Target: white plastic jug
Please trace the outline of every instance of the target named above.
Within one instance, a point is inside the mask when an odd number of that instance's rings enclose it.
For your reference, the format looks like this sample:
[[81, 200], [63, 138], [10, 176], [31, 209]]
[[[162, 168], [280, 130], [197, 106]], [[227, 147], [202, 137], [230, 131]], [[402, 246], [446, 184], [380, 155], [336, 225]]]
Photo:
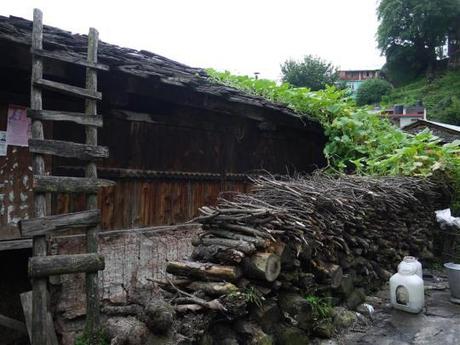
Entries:
[[419, 275], [417, 271], [419, 266], [412, 262], [409, 263], [402, 261], [398, 267], [398, 273], [394, 274], [390, 279], [390, 293], [391, 303], [394, 308], [413, 313], [419, 313], [423, 308], [425, 303], [424, 300], [424, 284], [423, 280]]
[[402, 259], [404, 260], [398, 265], [398, 272], [402, 267], [409, 266], [414, 266], [416, 269], [416, 273], [422, 280], [423, 278], [422, 265], [415, 257], [411, 256], [406, 256]]

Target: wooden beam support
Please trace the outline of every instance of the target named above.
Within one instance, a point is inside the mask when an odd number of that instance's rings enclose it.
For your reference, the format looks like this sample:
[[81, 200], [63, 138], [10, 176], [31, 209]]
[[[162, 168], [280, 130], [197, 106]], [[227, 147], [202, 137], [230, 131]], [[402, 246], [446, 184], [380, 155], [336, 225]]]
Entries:
[[97, 193], [99, 188], [113, 186], [115, 183], [109, 180], [93, 178], [70, 177], [52, 176], [44, 176], [34, 175], [33, 183], [33, 187], [36, 192], [51, 192], [74, 193]]
[[90, 68], [104, 71], [108, 71], [110, 69], [108, 65], [103, 64], [99, 63], [95, 63], [89, 62], [86, 58], [77, 56], [73, 56], [65, 52], [49, 51], [41, 49], [37, 49], [31, 48], [31, 53], [36, 56], [42, 57], [59, 61], [65, 62], [82, 66]]
[[27, 329], [25, 324], [24, 323], [0, 314], [0, 326], [2, 326], [19, 332], [25, 335], [27, 335]]
[[47, 154], [62, 157], [74, 158], [82, 160], [88, 160], [108, 158], [109, 154], [108, 148], [103, 146], [96, 146], [57, 140], [45, 140], [29, 139], [29, 150], [34, 153]]
[[39, 87], [53, 91], [62, 93], [77, 97], [95, 100], [102, 100], [102, 95], [100, 92], [87, 90], [87, 89], [75, 86], [53, 81], [44, 79], [38, 79], [33, 82], [34, 86]]
[[53, 231], [65, 230], [71, 228], [77, 228], [93, 226], [100, 222], [100, 211], [97, 209], [91, 210], [73, 213], [55, 215], [26, 220], [21, 220], [19, 223], [19, 228], [23, 237], [29, 237], [43, 235]]
[[10, 240], [0, 241], [0, 251], [24, 249], [32, 248], [32, 239], [21, 239], [17, 240]]
[[29, 276], [32, 278], [41, 278], [56, 275], [85, 272], [96, 272], [104, 269], [105, 265], [104, 256], [93, 253], [91, 254], [58, 255], [39, 257], [31, 257], [29, 260]]
[[[31, 343], [34, 345], [46, 345], [48, 337], [46, 325], [48, 306], [47, 279], [42, 277], [41, 279], [33, 279], [32, 284], [32, 310]], [[32, 60], [31, 93], [30, 108], [36, 110], [42, 110], [42, 96], [41, 89], [36, 86], [35, 82], [43, 78], [43, 63], [41, 58], [33, 55]], [[33, 18], [32, 41], [32, 48], [37, 49], [42, 49], [43, 29], [43, 16], [40, 10], [34, 8]], [[35, 205], [34, 209], [35, 217], [44, 217], [46, 214], [46, 195], [43, 193], [38, 193], [34, 191], [34, 201]], [[38, 236], [33, 239], [33, 255], [36, 257], [44, 257], [47, 253], [47, 245], [45, 236]], [[33, 172], [36, 176], [45, 175], [45, 165], [43, 156], [38, 154], [33, 154]], [[32, 121], [32, 139], [44, 139], [43, 124], [38, 120]]]
[[29, 117], [35, 120], [58, 121], [64, 121], [76, 123], [82, 125], [88, 125], [96, 127], [103, 127], [103, 118], [101, 115], [97, 115], [89, 117], [82, 113], [72, 112], [67, 112], [44, 110], [38, 110], [28, 109], [27, 113]]

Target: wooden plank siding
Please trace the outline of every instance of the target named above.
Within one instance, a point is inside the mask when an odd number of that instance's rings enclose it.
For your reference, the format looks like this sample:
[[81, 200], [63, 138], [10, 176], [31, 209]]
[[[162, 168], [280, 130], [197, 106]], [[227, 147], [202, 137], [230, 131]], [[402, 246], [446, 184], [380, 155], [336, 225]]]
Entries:
[[[240, 181], [232, 181], [222, 182], [218, 181], [156, 180], [126, 180], [116, 180], [116, 186], [102, 189], [98, 196], [98, 206], [101, 210], [101, 226], [103, 230], [132, 228], [156, 225], [169, 225], [181, 223], [189, 220], [198, 214], [198, 207], [215, 204], [220, 193], [224, 191], [233, 191], [246, 192], [250, 186], [248, 182]], [[57, 213], [77, 212], [84, 209], [84, 195], [73, 196], [61, 194], [55, 204]]]

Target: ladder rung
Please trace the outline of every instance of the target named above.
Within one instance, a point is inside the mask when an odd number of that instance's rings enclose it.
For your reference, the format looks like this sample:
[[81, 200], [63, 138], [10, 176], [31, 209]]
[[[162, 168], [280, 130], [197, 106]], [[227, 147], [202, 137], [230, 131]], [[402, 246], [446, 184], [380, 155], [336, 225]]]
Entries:
[[53, 81], [44, 79], [39, 79], [34, 81], [34, 85], [50, 90], [78, 97], [96, 100], [101, 100], [103, 95], [99, 92], [93, 92], [89, 90], [75, 86]]
[[60, 157], [75, 158], [82, 160], [89, 160], [105, 158], [109, 157], [109, 151], [107, 147], [103, 146], [97, 146], [89, 145], [57, 140], [51, 140], [29, 139], [29, 150], [34, 153], [55, 155]]
[[46, 176], [34, 175], [33, 184], [34, 191], [46, 193], [46, 192], [78, 193], [97, 193], [99, 188], [112, 186], [116, 183], [112, 181], [104, 179], [77, 177]]
[[100, 115], [95, 115], [93, 116], [75, 112], [49, 111], [51, 110], [39, 110], [27, 109], [27, 113], [30, 118], [38, 120], [57, 121], [66, 121], [76, 123], [82, 125], [88, 125], [98, 127], [103, 127], [103, 117]]
[[85, 58], [81, 57], [74, 56], [64, 53], [66, 52], [49, 51], [41, 49], [37, 49], [31, 48], [31, 53], [34, 55], [55, 60], [61, 61], [74, 64], [80, 65], [82, 66], [100, 70], [107, 71], [109, 70], [109, 66], [104, 64], [88, 62]]
[[84, 272], [96, 272], [105, 269], [105, 261], [103, 256], [98, 254], [74, 254], [72, 255], [35, 256], [29, 259], [29, 276], [32, 278], [49, 277], [47, 276]]
[[88, 227], [97, 225], [100, 221], [100, 210], [96, 209], [79, 212], [55, 215], [25, 220], [21, 220], [19, 223], [19, 227], [22, 237], [30, 237], [44, 235], [49, 232], [69, 229], [74, 228]]

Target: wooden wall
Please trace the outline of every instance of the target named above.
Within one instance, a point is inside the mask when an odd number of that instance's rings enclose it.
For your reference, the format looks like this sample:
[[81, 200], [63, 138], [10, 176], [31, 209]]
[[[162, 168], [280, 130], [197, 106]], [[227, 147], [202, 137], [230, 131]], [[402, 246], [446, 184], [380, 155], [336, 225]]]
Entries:
[[[110, 158], [99, 163], [99, 176], [116, 180], [117, 186], [100, 191], [99, 202], [103, 216], [102, 229], [119, 229], [153, 225], [176, 224], [196, 216], [199, 206], [214, 204], [221, 191], [248, 191], [249, 182], [243, 175], [263, 170], [278, 174], [309, 172], [325, 164], [323, 149], [326, 138], [316, 124], [312, 130], [307, 126], [292, 126], [292, 121], [278, 121], [280, 114], [270, 109], [265, 122], [263, 110], [237, 105], [225, 105], [225, 111], [212, 109], [223, 100], [213, 99], [189, 93], [186, 89], [167, 89], [146, 81], [140, 83], [125, 76], [120, 72], [101, 73], [100, 88], [104, 98], [98, 108], [104, 119], [104, 127], [99, 130], [100, 144], [110, 148]], [[0, 183], [2, 187], [0, 194], [0, 239], [17, 236], [16, 230], [8, 224], [32, 216], [33, 202], [31, 192], [31, 157], [26, 148], [10, 147], [7, 157], [0, 157]], [[6, 112], [9, 104], [28, 106], [30, 87], [30, 54], [27, 47], [19, 48], [0, 42], [9, 53], [0, 57], [0, 75], [10, 82], [0, 84], [0, 130], [6, 128]], [[78, 142], [84, 142], [83, 128], [64, 123], [48, 124], [45, 129], [45, 137]], [[78, 84], [83, 82], [84, 73], [66, 65], [57, 63], [45, 68], [45, 77], [57, 81]], [[83, 111], [83, 102], [65, 96], [44, 92], [44, 108], [53, 110]], [[49, 158], [48, 165], [54, 174], [78, 176], [84, 172], [79, 162], [60, 158]], [[84, 207], [81, 195], [63, 196], [51, 201], [54, 213], [77, 211]]]

